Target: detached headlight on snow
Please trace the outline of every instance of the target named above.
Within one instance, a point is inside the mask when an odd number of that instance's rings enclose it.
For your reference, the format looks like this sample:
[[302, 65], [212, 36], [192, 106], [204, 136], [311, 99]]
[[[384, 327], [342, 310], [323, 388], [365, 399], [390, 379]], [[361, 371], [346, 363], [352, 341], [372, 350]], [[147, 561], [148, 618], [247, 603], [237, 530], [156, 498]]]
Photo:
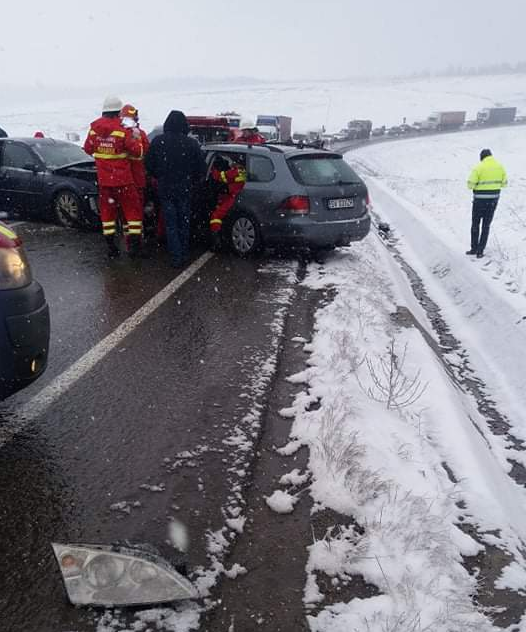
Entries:
[[5, 290], [14, 289], [26, 286], [30, 283], [32, 278], [29, 263], [22, 248], [18, 247], [0, 247], [0, 290]]
[[91, 605], [107, 607], [116, 606], [132, 606], [161, 603], [197, 597], [196, 590], [189, 580], [184, 577], [159, 556], [135, 548], [92, 545], [64, 545], [53, 543], [53, 549], [62, 574], [68, 597], [71, 603], [77, 605]]

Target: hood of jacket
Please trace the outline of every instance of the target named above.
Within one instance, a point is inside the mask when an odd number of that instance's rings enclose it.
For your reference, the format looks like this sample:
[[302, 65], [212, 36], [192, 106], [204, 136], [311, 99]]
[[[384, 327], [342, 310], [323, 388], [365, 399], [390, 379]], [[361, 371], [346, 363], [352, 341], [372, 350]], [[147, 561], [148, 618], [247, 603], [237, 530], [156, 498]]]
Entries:
[[172, 110], [169, 114], [164, 124], [163, 129], [165, 133], [172, 133], [186, 135], [189, 133], [189, 126], [186, 117], [183, 112]]
[[100, 117], [100, 118], [91, 123], [91, 127], [98, 135], [102, 136], [106, 136], [110, 135], [112, 131], [120, 130], [124, 131], [119, 118]]

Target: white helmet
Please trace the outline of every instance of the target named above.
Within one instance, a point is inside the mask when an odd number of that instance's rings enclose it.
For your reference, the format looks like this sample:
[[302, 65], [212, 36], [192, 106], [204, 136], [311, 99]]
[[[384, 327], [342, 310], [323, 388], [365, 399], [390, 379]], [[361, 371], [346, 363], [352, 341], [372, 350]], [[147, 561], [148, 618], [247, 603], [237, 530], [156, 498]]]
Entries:
[[257, 127], [256, 126], [254, 119], [245, 118], [241, 120], [239, 128], [241, 130], [253, 129]]
[[104, 100], [102, 108], [102, 112], [119, 112], [123, 106], [122, 101], [118, 97], [114, 96], [107, 96]]

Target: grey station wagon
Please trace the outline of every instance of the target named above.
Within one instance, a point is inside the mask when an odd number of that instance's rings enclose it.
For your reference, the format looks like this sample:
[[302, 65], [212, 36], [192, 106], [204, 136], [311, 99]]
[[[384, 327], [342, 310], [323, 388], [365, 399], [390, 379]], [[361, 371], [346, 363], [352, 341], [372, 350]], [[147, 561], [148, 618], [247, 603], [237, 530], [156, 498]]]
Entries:
[[222, 234], [224, 246], [231, 246], [238, 255], [246, 256], [266, 246], [279, 245], [317, 249], [327, 249], [363, 239], [370, 230], [369, 197], [365, 184], [344, 160], [341, 154], [309, 148], [276, 144], [256, 145], [230, 144], [205, 145], [209, 175], [215, 163], [225, 159], [231, 164], [241, 164], [247, 169], [247, 183], [239, 195], [223, 226]]

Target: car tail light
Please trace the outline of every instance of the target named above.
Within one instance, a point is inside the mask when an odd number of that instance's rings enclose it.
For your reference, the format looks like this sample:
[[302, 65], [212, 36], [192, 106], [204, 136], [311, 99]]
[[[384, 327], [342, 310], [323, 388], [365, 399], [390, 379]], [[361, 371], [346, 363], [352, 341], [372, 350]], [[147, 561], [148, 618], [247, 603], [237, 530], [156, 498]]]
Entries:
[[310, 211], [310, 201], [308, 196], [292, 196], [284, 200], [282, 204], [281, 209], [291, 214], [298, 215], [307, 215]]
[[31, 270], [25, 253], [21, 245], [20, 239], [4, 225], [0, 225], [0, 290], [5, 290], [14, 289], [28, 285], [31, 281]]
[[367, 191], [366, 195], [365, 204], [367, 210], [370, 211], [371, 211], [373, 207], [370, 196], [369, 192]]

